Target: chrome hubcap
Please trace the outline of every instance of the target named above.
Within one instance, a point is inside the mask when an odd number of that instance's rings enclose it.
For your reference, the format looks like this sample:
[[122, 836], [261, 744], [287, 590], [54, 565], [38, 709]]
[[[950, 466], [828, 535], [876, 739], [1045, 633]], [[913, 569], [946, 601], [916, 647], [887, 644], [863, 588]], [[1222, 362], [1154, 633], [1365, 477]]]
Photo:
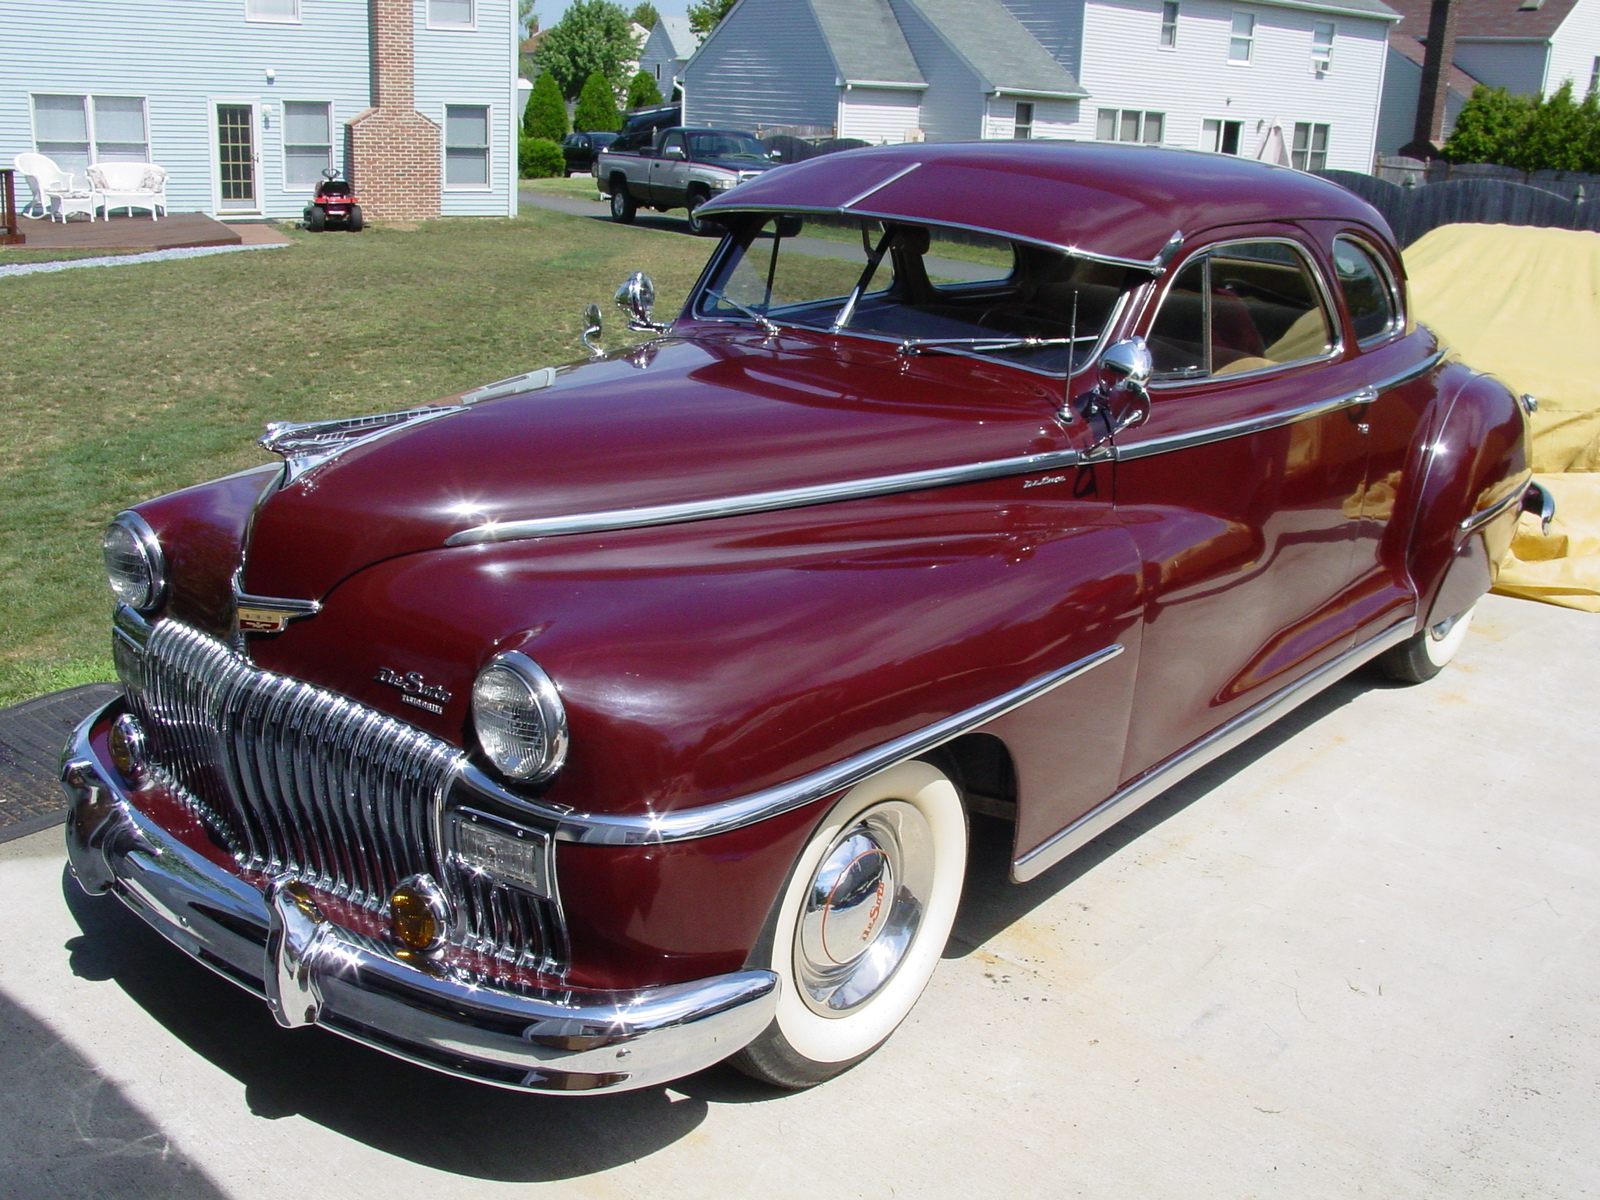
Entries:
[[841, 1018], [867, 1002], [886, 985], [905, 958], [921, 924], [932, 884], [932, 833], [920, 811], [900, 801], [889, 801], [870, 808], [840, 833], [823, 856], [810, 881], [795, 936], [794, 957], [797, 982], [806, 1005], [821, 1015]]

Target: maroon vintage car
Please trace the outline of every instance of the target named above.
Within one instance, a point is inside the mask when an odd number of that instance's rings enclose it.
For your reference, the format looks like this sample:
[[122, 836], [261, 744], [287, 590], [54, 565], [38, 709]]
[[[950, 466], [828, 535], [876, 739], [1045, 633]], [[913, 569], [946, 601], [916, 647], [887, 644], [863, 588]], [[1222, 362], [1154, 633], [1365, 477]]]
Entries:
[[1019, 142], [904, 146], [831, 155], [770, 172], [707, 205], [728, 231], [676, 321], [653, 325], [643, 275], [618, 294], [646, 342], [387, 416], [270, 427], [264, 444], [286, 460], [151, 501], [116, 517], [105, 536], [124, 696], [82, 724], [64, 759], [72, 872], [89, 892], [111, 891], [181, 949], [266, 1000], [283, 1026], [315, 1024], [427, 1066], [507, 1087], [592, 1092], [657, 1084], [725, 1059], [780, 1087], [815, 1084], [871, 1053], [907, 1015], [937, 963], [961, 895], [969, 812], [1013, 821], [1015, 877], [1030, 879], [1173, 783], [1365, 661], [1420, 681], [1449, 659], [1529, 497], [1524, 411], [1503, 386], [1452, 361], [1407, 312], [1400, 260], [1382, 218], [1344, 190], [1302, 173], [1222, 156], [1127, 147]]

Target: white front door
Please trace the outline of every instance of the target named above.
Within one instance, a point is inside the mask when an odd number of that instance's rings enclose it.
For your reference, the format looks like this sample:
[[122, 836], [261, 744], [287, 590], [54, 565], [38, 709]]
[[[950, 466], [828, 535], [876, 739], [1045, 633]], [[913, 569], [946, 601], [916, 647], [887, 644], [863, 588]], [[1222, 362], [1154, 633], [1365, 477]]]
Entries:
[[217, 204], [220, 212], [253, 213], [260, 211], [259, 151], [257, 142], [256, 109], [252, 103], [219, 102], [214, 105], [217, 176]]

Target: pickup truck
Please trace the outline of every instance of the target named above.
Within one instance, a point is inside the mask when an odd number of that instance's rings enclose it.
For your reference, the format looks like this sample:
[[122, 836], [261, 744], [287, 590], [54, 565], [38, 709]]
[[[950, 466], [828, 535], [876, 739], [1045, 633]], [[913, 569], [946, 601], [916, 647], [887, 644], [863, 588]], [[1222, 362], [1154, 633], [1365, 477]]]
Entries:
[[696, 215], [702, 203], [777, 165], [752, 133], [734, 130], [676, 127], [622, 135], [597, 157], [596, 176], [601, 193], [610, 197], [611, 218], [620, 223], [632, 223], [640, 206], [663, 210], [687, 208], [689, 228], [696, 236], [714, 232], [709, 221], [703, 221]]

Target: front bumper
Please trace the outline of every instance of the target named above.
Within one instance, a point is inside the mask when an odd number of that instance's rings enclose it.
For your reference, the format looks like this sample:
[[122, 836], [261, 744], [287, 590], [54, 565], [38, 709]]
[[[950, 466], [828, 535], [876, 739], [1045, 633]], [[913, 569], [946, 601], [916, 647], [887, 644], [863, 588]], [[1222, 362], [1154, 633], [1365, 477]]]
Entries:
[[616, 993], [562, 989], [501, 990], [401, 962], [387, 947], [331, 923], [293, 887], [276, 882], [265, 894], [178, 841], [133, 806], [115, 768], [102, 759], [90, 737], [105, 708], [80, 724], [64, 754], [61, 777], [70, 803], [66, 837], [71, 873], [87, 893], [111, 892], [180, 949], [268, 1002], [280, 1024], [290, 1027], [314, 1023], [390, 1054], [439, 1070], [503, 1087], [541, 1091], [586, 1092], [627, 1090], [664, 1083], [714, 1064], [743, 1047], [766, 1027], [775, 1012], [777, 979], [770, 971], [745, 971], [684, 983]]

